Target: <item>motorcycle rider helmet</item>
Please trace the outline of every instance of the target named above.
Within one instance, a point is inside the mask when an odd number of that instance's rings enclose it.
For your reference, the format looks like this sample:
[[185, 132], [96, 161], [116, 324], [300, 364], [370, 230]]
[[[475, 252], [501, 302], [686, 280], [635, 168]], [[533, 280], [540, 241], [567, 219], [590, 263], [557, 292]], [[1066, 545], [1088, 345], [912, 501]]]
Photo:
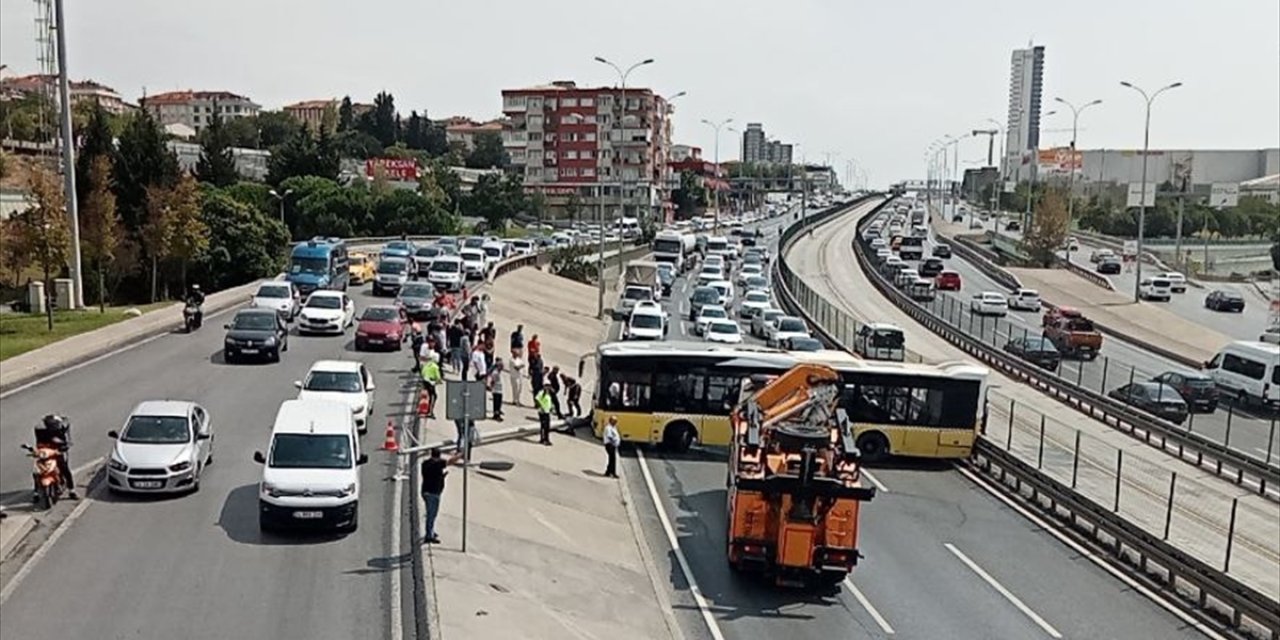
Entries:
[[69, 426], [69, 422], [65, 417], [54, 414], [50, 414], [43, 417], [41, 421], [44, 427], [52, 431], [65, 431]]
[[201, 288], [200, 284], [196, 283], [191, 285], [191, 289], [195, 292], [200, 292]]

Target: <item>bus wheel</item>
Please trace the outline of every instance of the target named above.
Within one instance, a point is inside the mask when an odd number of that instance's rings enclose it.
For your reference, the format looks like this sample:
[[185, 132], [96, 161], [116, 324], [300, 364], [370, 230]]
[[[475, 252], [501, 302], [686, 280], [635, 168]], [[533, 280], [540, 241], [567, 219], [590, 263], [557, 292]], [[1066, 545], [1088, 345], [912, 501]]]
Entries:
[[680, 453], [686, 452], [691, 447], [696, 436], [696, 431], [692, 424], [685, 421], [680, 421], [669, 424], [666, 428], [663, 437], [663, 444], [669, 450]]
[[882, 433], [876, 432], [867, 432], [857, 438], [856, 445], [859, 450], [864, 461], [873, 462], [881, 461], [887, 457], [889, 453], [889, 443], [886, 437]]

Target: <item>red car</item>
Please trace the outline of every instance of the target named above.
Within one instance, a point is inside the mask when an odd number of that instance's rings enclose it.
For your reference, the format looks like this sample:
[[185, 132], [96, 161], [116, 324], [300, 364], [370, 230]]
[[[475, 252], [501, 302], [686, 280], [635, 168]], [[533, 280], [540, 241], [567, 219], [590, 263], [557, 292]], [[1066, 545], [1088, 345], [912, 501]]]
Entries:
[[369, 350], [375, 348], [400, 349], [408, 334], [408, 320], [404, 310], [397, 306], [387, 305], [374, 305], [366, 308], [360, 318], [356, 329], [355, 346], [357, 350]]
[[960, 274], [954, 271], [944, 270], [936, 277], [936, 289], [943, 290], [960, 291], [962, 284]]

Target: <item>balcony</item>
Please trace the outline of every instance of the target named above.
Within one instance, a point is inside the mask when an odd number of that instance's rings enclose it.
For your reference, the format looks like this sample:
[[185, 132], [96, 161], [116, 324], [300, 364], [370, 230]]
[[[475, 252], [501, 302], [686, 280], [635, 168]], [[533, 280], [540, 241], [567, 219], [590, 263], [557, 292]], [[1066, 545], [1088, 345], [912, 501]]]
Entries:
[[503, 111], [506, 113], [522, 113], [527, 111], [527, 102], [525, 98], [510, 98], [504, 99], [503, 106]]
[[503, 141], [504, 147], [525, 147], [528, 143], [528, 138], [527, 133], [520, 131], [514, 132], [503, 132]]

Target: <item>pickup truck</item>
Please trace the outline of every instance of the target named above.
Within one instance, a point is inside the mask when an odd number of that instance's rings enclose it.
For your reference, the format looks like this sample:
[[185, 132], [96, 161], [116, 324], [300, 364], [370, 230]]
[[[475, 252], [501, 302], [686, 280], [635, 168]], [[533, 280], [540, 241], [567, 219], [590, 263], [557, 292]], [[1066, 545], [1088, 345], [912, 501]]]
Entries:
[[1103, 340], [1102, 335], [1094, 326], [1079, 310], [1068, 307], [1060, 307], [1048, 310], [1043, 317], [1043, 336], [1051, 341], [1064, 358], [1073, 358], [1094, 361], [1100, 351]]

